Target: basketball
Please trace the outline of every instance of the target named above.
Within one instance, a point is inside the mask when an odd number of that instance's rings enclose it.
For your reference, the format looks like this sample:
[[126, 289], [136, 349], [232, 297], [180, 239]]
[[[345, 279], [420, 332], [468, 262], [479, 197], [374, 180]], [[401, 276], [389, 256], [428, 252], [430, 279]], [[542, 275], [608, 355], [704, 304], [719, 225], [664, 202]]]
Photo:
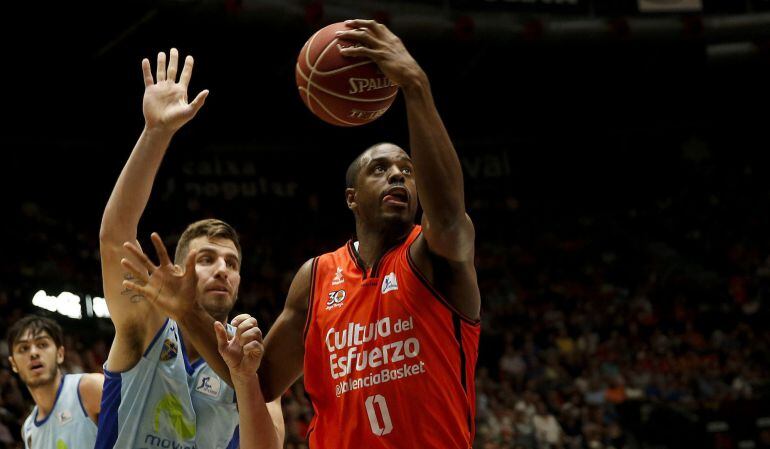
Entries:
[[371, 122], [385, 113], [396, 97], [398, 89], [379, 69], [375, 62], [367, 58], [343, 56], [338, 50], [357, 44], [350, 41], [338, 39], [335, 35], [335, 31], [348, 29], [343, 22], [329, 25], [316, 32], [305, 44], [299, 53], [296, 69], [296, 80], [300, 96], [312, 113], [328, 123], [339, 126], [357, 126]]

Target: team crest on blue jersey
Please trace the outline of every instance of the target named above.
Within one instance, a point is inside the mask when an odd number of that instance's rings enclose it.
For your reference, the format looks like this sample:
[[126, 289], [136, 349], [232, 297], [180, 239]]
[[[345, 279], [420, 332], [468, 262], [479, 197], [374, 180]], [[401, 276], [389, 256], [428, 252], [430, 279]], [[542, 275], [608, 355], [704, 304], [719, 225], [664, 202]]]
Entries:
[[330, 310], [337, 307], [342, 307], [344, 299], [346, 298], [346, 293], [344, 289], [333, 291], [328, 294], [329, 299], [326, 304], [326, 310]]
[[166, 339], [163, 344], [163, 346], [160, 355], [160, 361], [167, 361], [175, 358], [177, 354], [178, 350], [176, 342], [175, 342], [170, 339]]

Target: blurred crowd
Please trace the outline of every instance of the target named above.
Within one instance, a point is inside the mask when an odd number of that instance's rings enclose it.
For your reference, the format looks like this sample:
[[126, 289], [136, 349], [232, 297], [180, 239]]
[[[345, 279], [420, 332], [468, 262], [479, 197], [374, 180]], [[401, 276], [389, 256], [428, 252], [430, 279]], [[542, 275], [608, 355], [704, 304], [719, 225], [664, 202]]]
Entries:
[[[632, 204], [583, 208], [548, 203], [534, 206], [538, 199], [508, 195], [472, 197], [468, 205], [477, 227], [477, 265], [483, 301], [481, 346], [477, 375], [477, 435], [474, 447], [481, 449], [611, 449], [677, 445], [678, 434], [693, 428], [704, 434], [710, 420], [739, 418], [752, 424], [769, 413], [765, 406], [770, 378], [770, 336], [767, 303], [770, 290], [770, 240], [767, 235], [769, 191], [748, 166], [721, 166], [714, 160], [711, 164], [687, 163], [682, 170], [687, 182]], [[4, 328], [30, 310], [29, 293], [39, 288], [101, 293], [96, 233], [75, 220], [56, 216], [36, 202], [25, 202], [10, 219], [17, 229], [26, 229], [13, 243], [16, 257], [0, 261], [0, 274], [7, 284], [0, 288], [0, 327]], [[243, 234], [245, 277], [236, 311], [252, 312], [268, 328], [282, 307], [284, 296], [296, 268], [310, 256], [343, 244], [320, 236], [344, 239], [342, 223], [325, 223], [317, 197], [310, 195], [299, 210], [285, 210], [285, 223], [314, 223], [315, 235], [289, 226], [276, 234], [251, 231], [265, 228], [265, 217], [253, 212], [237, 225]], [[65, 368], [69, 372], [100, 371], [112, 341], [110, 321], [91, 318], [82, 322], [61, 318], [67, 334]], [[19, 448], [19, 426], [30, 409], [31, 399], [8, 366], [6, 343], [0, 349], [0, 447]], [[300, 381], [282, 398], [287, 426], [286, 448], [306, 448], [304, 437], [312, 413]], [[762, 427], [746, 432], [756, 448], [770, 447], [770, 431]], [[740, 436], [718, 435], [703, 440], [711, 447], [735, 448]]]

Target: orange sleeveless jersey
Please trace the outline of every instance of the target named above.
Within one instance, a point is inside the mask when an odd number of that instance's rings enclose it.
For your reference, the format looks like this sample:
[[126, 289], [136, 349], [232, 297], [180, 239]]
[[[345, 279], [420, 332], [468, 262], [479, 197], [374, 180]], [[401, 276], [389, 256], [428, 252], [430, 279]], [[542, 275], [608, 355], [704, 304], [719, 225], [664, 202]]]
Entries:
[[366, 273], [360, 268], [356, 250], [351, 242], [332, 253], [324, 254], [314, 260], [309, 310], [305, 332], [304, 383], [315, 412], [308, 432], [309, 448], [314, 449], [404, 448], [469, 449], [474, 437], [475, 398], [474, 377], [481, 326], [460, 316], [420, 274], [409, 255], [409, 248], [422, 231], [417, 225], [405, 241], [389, 251]]

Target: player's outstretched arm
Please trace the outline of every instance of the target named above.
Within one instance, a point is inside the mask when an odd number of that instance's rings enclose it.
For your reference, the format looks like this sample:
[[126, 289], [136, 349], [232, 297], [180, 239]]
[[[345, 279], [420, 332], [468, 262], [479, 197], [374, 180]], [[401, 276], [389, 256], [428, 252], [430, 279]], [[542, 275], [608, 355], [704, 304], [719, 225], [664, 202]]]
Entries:
[[410, 147], [419, 199], [423, 209], [424, 242], [419, 240], [412, 248], [415, 261], [429, 279], [433, 278], [434, 256], [439, 256], [448, 267], [449, 279], [435, 279], [453, 304], [464, 316], [474, 319], [479, 317], [480, 302], [475, 271], [473, 264], [475, 232], [471, 220], [465, 211], [464, 186], [461, 164], [447, 131], [435, 105], [427, 75], [407, 50], [401, 40], [385, 26], [372, 20], [353, 20], [345, 22], [350, 29], [339, 33], [338, 37], [364, 44], [356, 47], [349, 47], [339, 50], [343, 55], [368, 57], [376, 62], [384, 74], [401, 88], [406, 102], [410, 139]]
[[280, 397], [302, 374], [304, 353], [304, 333], [308, 310], [308, 301], [311, 293], [310, 288], [312, 273], [313, 258], [300, 268], [294, 278], [289, 289], [284, 309], [272, 327], [265, 340], [265, 353], [259, 369], [259, 376], [263, 395], [268, 402]]
[[266, 403], [260, 388], [257, 372], [264, 354], [264, 349], [261, 331], [258, 326], [256, 319], [243, 313], [232, 320], [232, 325], [237, 329], [233, 335], [228, 335], [222, 323], [216, 322], [214, 326], [218, 345], [218, 350], [229, 368], [238, 403], [240, 442], [241, 449], [282, 449], [285, 433], [284, 422], [279, 398], [272, 402]]
[[129, 256], [122, 244], [127, 241], [138, 243], [136, 239], [138, 223], [148, 202], [154, 180], [162, 159], [174, 133], [192, 118], [203, 105], [209, 91], [201, 91], [193, 101], [188, 103], [187, 91], [193, 68], [193, 58], [188, 56], [177, 81], [178, 51], [172, 48], [168, 64], [164, 52], [158, 54], [156, 72], [153, 78], [148, 58], [141, 61], [145, 87], [143, 106], [145, 126], [115, 185], [104, 211], [100, 231], [100, 246], [104, 292], [111, 317], [116, 329], [116, 335], [108, 359], [108, 370], [121, 371], [131, 368], [140, 358], [145, 346], [166, 318], [154, 311], [142, 295], [122, 288], [123, 280], [132, 280], [132, 275], [121, 267], [120, 260]]

